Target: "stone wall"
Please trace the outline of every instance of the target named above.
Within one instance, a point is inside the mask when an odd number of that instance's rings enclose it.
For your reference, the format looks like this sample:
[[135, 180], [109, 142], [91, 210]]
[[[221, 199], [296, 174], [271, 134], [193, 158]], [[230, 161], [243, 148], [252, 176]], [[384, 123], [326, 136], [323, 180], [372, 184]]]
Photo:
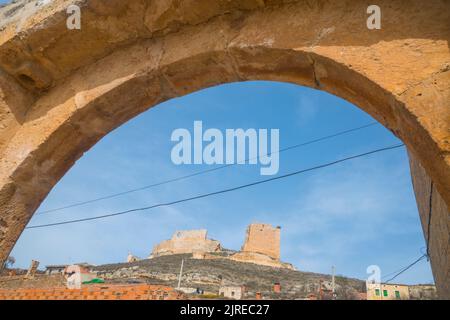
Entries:
[[295, 270], [294, 266], [288, 263], [284, 263], [279, 260], [270, 257], [264, 254], [253, 252], [239, 252], [229, 257], [229, 259], [240, 262], [257, 264], [277, 268], [284, 268], [288, 269]]
[[412, 300], [433, 300], [438, 299], [438, 295], [437, 293], [436, 286], [427, 284], [429, 285], [413, 285], [409, 286], [409, 292], [411, 301]]
[[207, 238], [207, 230], [190, 230], [186, 231], [176, 231], [170, 240], [163, 241], [155, 246], [150, 257], [150, 258], [164, 255], [179, 254], [191, 253], [198, 252], [217, 252], [221, 250], [221, 246], [219, 241], [213, 240]]
[[79, 289], [68, 289], [64, 287], [58, 287], [43, 289], [32, 289], [28, 288], [12, 289], [0, 289], [0, 300], [176, 300], [187, 299], [183, 294], [169, 287], [153, 285], [95, 285], [93, 286], [86, 286]]
[[10, 276], [4, 276], [0, 277], [0, 289], [8, 290], [19, 289], [17, 288], [26, 289], [36, 289], [38, 288], [43, 289], [57, 287], [61, 287], [65, 285], [66, 281], [62, 274], [56, 275], [46, 275], [40, 274], [31, 279], [25, 279], [24, 275]]
[[450, 212], [446, 204], [441, 195], [421, 164], [417, 160], [413, 154], [409, 152], [411, 174], [423, 231], [425, 243], [429, 243], [429, 252], [433, 274], [438, 291], [441, 297], [450, 297]]

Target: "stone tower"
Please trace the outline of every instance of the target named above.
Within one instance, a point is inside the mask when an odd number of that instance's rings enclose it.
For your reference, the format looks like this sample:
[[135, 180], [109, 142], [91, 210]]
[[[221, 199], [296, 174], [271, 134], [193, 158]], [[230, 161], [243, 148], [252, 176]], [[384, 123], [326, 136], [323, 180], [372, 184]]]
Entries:
[[280, 227], [274, 227], [268, 224], [252, 224], [248, 226], [246, 234], [246, 239], [244, 244], [242, 247], [242, 252], [250, 252], [263, 254], [268, 256], [278, 261], [280, 260]]

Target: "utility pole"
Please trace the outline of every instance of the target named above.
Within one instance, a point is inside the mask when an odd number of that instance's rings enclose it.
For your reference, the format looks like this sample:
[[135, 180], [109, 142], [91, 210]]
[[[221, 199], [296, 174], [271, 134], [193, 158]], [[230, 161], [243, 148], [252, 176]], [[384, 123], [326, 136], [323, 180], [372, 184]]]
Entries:
[[332, 296], [334, 300], [336, 298], [335, 289], [335, 268], [336, 267], [332, 266]]
[[323, 296], [322, 285], [323, 281], [321, 278], [319, 281], [319, 294], [320, 300], [323, 300]]
[[178, 284], [177, 289], [180, 289], [181, 283], [182, 274], [183, 270], [184, 263], [184, 259], [182, 259], [182, 261], [180, 271], [178, 280]]

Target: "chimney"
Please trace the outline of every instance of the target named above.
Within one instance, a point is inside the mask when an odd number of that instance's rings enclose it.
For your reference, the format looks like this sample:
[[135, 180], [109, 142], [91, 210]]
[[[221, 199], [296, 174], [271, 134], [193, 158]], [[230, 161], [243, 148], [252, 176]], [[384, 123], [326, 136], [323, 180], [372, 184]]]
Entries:
[[279, 283], [274, 283], [273, 288], [273, 292], [278, 294], [281, 293], [281, 284]]
[[258, 300], [262, 300], [262, 296], [261, 292], [256, 292], [255, 299]]

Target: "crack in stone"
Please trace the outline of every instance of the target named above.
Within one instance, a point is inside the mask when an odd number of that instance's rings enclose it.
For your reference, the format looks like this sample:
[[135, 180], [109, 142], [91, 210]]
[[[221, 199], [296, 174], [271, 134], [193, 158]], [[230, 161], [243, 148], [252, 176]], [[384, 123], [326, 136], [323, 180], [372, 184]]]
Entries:
[[317, 62], [316, 61], [313, 57], [311, 53], [312, 52], [307, 52], [307, 56], [310, 61], [312, 69], [313, 75], [313, 79], [316, 86], [316, 88], [320, 89], [323, 87], [321, 83], [317, 73], [316, 66]]
[[170, 97], [174, 97], [179, 96], [181, 95], [178, 91], [175, 86], [170, 80], [166, 73], [164, 72], [164, 68], [161, 64], [164, 57], [166, 53], [166, 44], [164, 40], [162, 40], [161, 43], [161, 52], [157, 62], [157, 68], [156, 68], [158, 76], [160, 83], [161, 91], [165, 96]]
[[407, 86], [408, 87], [396, 95], [400, 96], [399, 97], [404, 95], [405, 94], [409, 91], [429, 81], [438, 75], [446, 72], [450, 71], [450, 62], [448, 62], [443, 65], [439, 71], [434, 72], [429, 76], [427, 78], [417, 82], [414, 84]]
[[326, 28], [321, 29], [319, 33], [315, 38], [310, 46], [311, 51], [315, 46], [316, 46], [327, 36], [335, 31], [335, 27], [333, 25], [332, 27]]
[[230, 50], [231, 44], [236, 39], [239, 37], [239, 33], [234, 36], [226, 41], [225, 51], [227, 56], [230, 61], [231, 66], [236, 77], [239, 81], [243, 81], [244, 79], [241, 75], [239, 71], [239, 66], [237, 62], [236, 57], [232, 54]]

